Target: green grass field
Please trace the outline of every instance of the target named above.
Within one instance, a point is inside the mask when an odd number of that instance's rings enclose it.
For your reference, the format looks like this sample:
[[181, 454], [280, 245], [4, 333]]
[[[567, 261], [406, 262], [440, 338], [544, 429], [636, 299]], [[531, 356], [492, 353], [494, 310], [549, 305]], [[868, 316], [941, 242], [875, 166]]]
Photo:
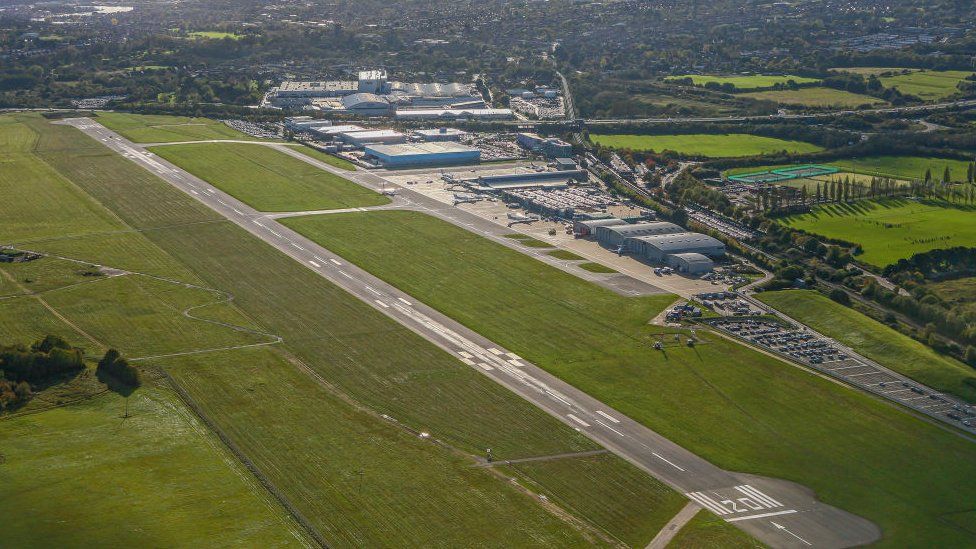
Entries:
[[751, 90], [772, 87], [777, 84], [785, 84], [791, 80], [798, 84], [818, 83], [820, 79], [803, 77], [791, 75], [781, 75], [777, 76], [769, 75], [740, 75], [728, 76], [706, 75], [677, 75], [675, 76], [666, 78], [665, 81], [681, 80], [690, 77], [695, 85], [702, 86], [708, 83], [712, 82], [720, 84], [732, 84], [738, 90]]
[[169, 546], [217, 546], [238, 545], [272, 547], [301, 546], [304, 540], [297, 526], [171, 392], [151, 385], [135, 391], [128, 405], [130, 417], [122, 422], [123, 397], [110, 392], [74, 405], [0, 420], [0, 446], [3, 450], [0, 514], [5, 517], [4, 544], [13, 547], [138, 546], [147, 542]]
[[[285, 344], [157, 358], [146, 362], [169, 371], [218, 427], [254, 462], [333, 546], [436, 545], [584, 546], [661, 529], [661, 518], [677, 512], [669, 498], [659, 498], [660, 508], [648, 509], [608, 491], [592, 495], [593, 506], [567, 510], [578, 522], [569, 523], [540, 505], [537, 499], [514, 488], [509, 480], [472, 465], [488, 446], [501, 459], [593, 450], [598, 446], [300, 265], [227, 222], [178, 191], [70, 127], [52, 126], [38, 116], [0, 117], [0, 124], [16, 119], [42, 144], [33, 154], [60, 177], [45, 181], [53, 201], [79, 197], [90, 210], [79, 219], [65, 220], [63, 235], [34, 243], [68, 250], [71, 256], [114, 266], [106, 259], [155, 268], [175, 278], [231, 292], [234, 304], [196, 309], [193, 314], [224, 321], [230, 319], [283, 336]], [[204, 301], [198, 290], [165, 288], [172, 285], [129, 287], [137, 278], [131, 275], [107, 281], [102, 296], [84, 297], [72, 291], [91, 291], [103, 282], [43, 294], [73, 322], [129, 354], [154, 353], [196, 343], [217, 327], [181, 315], [185, 307]], [[48, 313], [35, 297], [0, 300], [0, 333], [21, 339], [49, 332], [74, 334], [72, 328]], [[22, 190], [0, 204], [0, 227], [33, 204], [31, 194]], [[606, 461], [589, 465], [587, 481], [620, 476], [621, 460], [608, 455]], [[669, 491], [645, 475], [630, 476], [635, 495]], [[112, 518], [138, 521], [153, 508], [132, 505]], [[129, 310], [133, 290], [147, 293], [144, 309]], [[196, 524], [176, 522], [189, 541], [199, 535]], [[106, 219], [114, 220], [113, 230], [87, 232], [87, 226], [102, 227]], [[210, 343], [232, 331], [245, 343], [251, 335], [224, 328]], [[116, 327], [121, 310], [132, 319], [124, 329]], [[0, 135], [9, 139], [17, 124], [7, 124]], [[37, 511], [54, 517], [57, 511], [50, 506]], [[119, 250], [117, 235], [125, 235], [127, 246]], [[75, 239], [70, 221], [83, 229]], [[182, 326], [206, 326], [196, 334]], [[430, 440], [416, 436], [421, 430], [430, 433]], [[106, 306], [114, 295], [116, 310]], [[188, 487], [187, 497], [201, 496]], [[111, 530], [102, 534], [111, 543]]]
[[235, 40], [240, 40], [243, 36], [235, 33], [218, 31], [195, 31], [187, 33], [187, 36], [193, 39], [207, 39], [216, 40], [228, 38]]
[[579, 265], [582, 269], [592, 272], [596, 273], [609, 274], [616, 273], [619, 272], [611, 268], [598, 263], [591, 262], [587, 262]]
[[765, 546], [709, 512], [702, 510], [697, 513], [694, 518], [677, 533], [668, 546], [669, 549], [710, 549], [718, 547], [725, 549], [758, 549]]
[[[686, 502], [683, 497], [662, 485], [649, 485], [640, 479], [645, 475], [630, 464], [607, 455], [597, 455], [591, 457], [517, 463], [501, 468], [524, 481], [533, 490], [560, 504], [563, 508], [579, 510], [583, 515], [593, 517], [597, 525], [608, 532], [616, 532], [619, 540], [631, 547], [642, 547], [659, 532], [654, 526], [669, 521]], [[626, 508], [612, 504], [615, 497], [628, 500], [634, 504]], [[649, 525], [646, 519], [646, 514], [656, 515]]]
[[331, 154], [325, 153], [304, 145], [287, 145], [291, 148], [301, 153], [341, 169], [352, 171], [357, 169], [356, 165], [346, 160]]
[[739, 97], [746, 97], [759, 100], [770, 101], [789, 106], [816, 107], [854, 108], [866, 105], [875, 106], [884, 105], [884, 101], [870, 96], [824, 87], [814, 87], [794, 90], [772, 90], [740, 94]]
[[567, 260], [572, 261], [577, 261], [584, 260], [585, 258], [567, 250], [558, 249], [552, 251], [546, 254], [557, 259]]
[[885, 531], [882, 546], [969, 545], [976, 543], [976, 534], [947, 524], [943, 516], [969, 512], [976, 488], [976, 445], [861, 393], [803, 371], [715, 335], [699, 332], [704, 341], [693, 348], [666, 344], [664, 352], [654, 352], [651, 346], [663, 329], [647, 324], [674, 296], [625, 298], [432, 217], [414, 212], [386, 211], [288, 219], [287, 224], [423, 301], [722, 467], [793, 480], [815, 489], [822, 500], [874, 520]]
[[905, 69], [874, 67], [862, 67], [860, 68], [845, 68], [831, 69], [840, 72], [849, 72], [867, 76], [874, 75], [879, 76], [882, 84], [887, 88], [895, 88], [905, 94], [912, 95], [924, 100], [931, 101], [943, 100], [959, 92], [957, 84], [974, 73], [970, 71], [938, 71], [913, 69], [906, 72]]
[[931, 200], [888, 199], [879, 201], [860, 201], [850, 205], [836, 204], [819, 206], [809, 213], [790, 216], [782, 220], [786, 225], [812, 233], [860, 244], [864, 252], [857, 259], [876, 266], [883, 267], [923, 251], [960, 246], [976, 246], [976, 208]]
[[218, 139], [253, 140], [257, 139], [231, 128], [222, 122], [205, 118], [199, 118], [163, 115], [143, 115], [105, 111], [97, 113], [97, 122], [136, 143], [155, 143], [212, 140]]
[[159, 146], [150, 149], [156, 154], [176, 164], [260, 211], [275, 212], [334, 209], [382, 205], [390, 202], [389, 198], [354, 183], [337, 175], [325, 171], [269, 147], [236, 143], [204, 143]]
[[876, 362], [940, 391], [956, 395], [972, 403], [976, 403], [976, 370], [950, 357], [940, 355], [924, 345], [854, 310], [839, 304], [816, 292], [797, 290], [793, 291], [765, 292], [756, 295], [760, 300], [830, 337], [834, 338]]
[[604, 146], [622, 149], [663, 151], [669, 150], [688, 155], [711, 157], [732, 157], [751, 156], [782, 151], [805, 153], [820, 151], [821, 147], [809, 143], [744, 134], [698, 134], [676, 135], [624, 135], [590, 134], [590, 140]]

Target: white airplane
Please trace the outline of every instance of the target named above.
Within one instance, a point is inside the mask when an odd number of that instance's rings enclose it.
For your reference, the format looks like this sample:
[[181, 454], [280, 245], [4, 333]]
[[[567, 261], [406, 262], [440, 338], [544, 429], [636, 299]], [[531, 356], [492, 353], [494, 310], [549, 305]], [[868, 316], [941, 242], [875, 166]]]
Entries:
[[534, 222], [539, 221], [540, 217], [533, 215], [525, 215], [514, 213], [508, 213], [507, 217], [509, 220], [509, 226], [521, 223], [529, 224]]

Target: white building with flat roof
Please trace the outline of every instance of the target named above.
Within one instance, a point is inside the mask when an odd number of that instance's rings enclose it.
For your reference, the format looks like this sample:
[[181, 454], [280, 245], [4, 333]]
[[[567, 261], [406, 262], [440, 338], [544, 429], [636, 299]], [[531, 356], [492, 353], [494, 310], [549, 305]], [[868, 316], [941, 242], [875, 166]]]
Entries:
[[380, 129], [378, 130], [361, 130], [342, 132], [337, 137], [340, 141], [356, 147], [362, 147], [369, 144], [397, 144], [406, 142], [406, 136], [399, 132], [387, 129]]
[[475, 163], [479, 162], [481, 153], [479, 149], [451, 142], [433, 142], [429, 143], [415, 143], [391, 145], [366, 145], [365, 150], [365, 156], [375, 158], [383, 167], [394, 168], [417, 166], [440, 166]]

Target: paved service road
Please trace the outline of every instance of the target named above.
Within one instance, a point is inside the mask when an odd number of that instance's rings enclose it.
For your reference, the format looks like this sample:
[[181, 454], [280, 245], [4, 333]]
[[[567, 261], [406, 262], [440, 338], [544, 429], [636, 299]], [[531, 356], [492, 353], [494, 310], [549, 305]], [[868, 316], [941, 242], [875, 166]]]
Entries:
[[[461, 362], [506, 387], [543, 410], [686, 495], [689, 499], [772, 547], [847, 547], [871, 543], [881, 536], [872, 522], [819, 502], [809, 489], [789, 482], [725, 471], [616, 411], [534, 365], [360, 269], [322, 247], [214, 187], [85, 117], [61, 121], [77, 128], [181, 190], [269, 244], [458, 358]], [[376, 189], [376, 176], [359, 172], [352, 174], [326, 166], [322, 167]]]

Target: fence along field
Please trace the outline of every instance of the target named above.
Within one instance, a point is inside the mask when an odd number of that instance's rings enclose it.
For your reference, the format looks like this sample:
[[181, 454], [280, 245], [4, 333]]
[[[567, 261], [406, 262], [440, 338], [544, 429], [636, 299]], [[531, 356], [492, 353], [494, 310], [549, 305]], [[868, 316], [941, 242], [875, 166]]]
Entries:
[[[160, 359], [157, 363], [171, 372], [215, 422], [264, 471], [274, 472], [275, 487], [299, 508], [325, 538], [336, 545], [381, 544], [389, 535], [406, 543], [498, 541], [498, 531], [543, 545], [580, 545], [587, 539], [628, 537], [575, 510], [585, 527], [567, 524], [501, 478], [470, 465], [489, 446], [498, 457], [526, 457], [596, 449], [591, 442], [349, 296], [328, 282], [228, 223], [128, 161], [105, 152], [101, 145], [81, 137], [73, 128], [52, 126], [34, 117], [25, 119], [48, 143], [37, 152], [67, 179], [109, 208], [128, 233], [146, 240], [150, 261], [199, 284], [233, 293], [235, 309], [263, 330], [284, 337], [282, 345]], [[641, 523], [641, 531], [659, 530], [658, 516], [630, 500], [606, 493], [594, 495], [630, 523]], [[423, 480], [419, 504], [406, 493], [391, 497], [396, 472]], [[319, 459], [295, 459], [295, 455], [331, 458], [334, 469], [324, 475]], [[634, 476], [652, 492], [660, 489], [659, 483], [644, 474]], [[327, 419], [354, 417], [347, 430]], [[250, 374], [241, 377], [239, 369], [250, 358], [255, 365]], [[675, 505], [673, 497], [656, 500], [662, 510]], [[98, 260], [97, 245], [87, 246], [88, 260]], [[339, 517], [331, 512], [338, 507], [349, 513]], [[431, 434], [430, 440], [417, 437], [422, 430]], [[202, 367], [187, 367], [205, 359]]]

